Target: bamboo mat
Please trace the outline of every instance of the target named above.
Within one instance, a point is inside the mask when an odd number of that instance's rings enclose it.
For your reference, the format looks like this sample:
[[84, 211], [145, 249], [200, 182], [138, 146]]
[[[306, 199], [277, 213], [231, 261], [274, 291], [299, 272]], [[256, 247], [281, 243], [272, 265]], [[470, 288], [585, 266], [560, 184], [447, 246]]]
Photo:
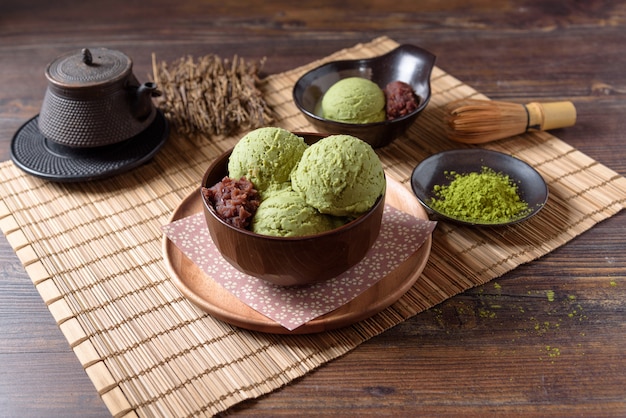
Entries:
[[[235, 144], [238, 136], [210, 142], [205, 138], [185, 138], [173, 133], [164, 149], [150, 163], [131, 172], [107, 180], [82, 184], [55, 184], [28, 176], [9, 162], [0, 163], [0, 226], [90, 378], [113, 416], [184, 416], [216, 414], [243, 400], [266, 394], [357, 347], [360, 343], [466, 289], [481, 285], [568, 242], [574, 237], [623, 209], [626, 201], [626, 179], [549, 134], [535, 133], [485, 146], [514, 155], [530, 163], [544, 176], [550, 188], [550, 200], [542, 212], [526, 223], [503, 229], [472, 229], [440, 223], [434, 235], [432, 253], [423, 274], [411, 290], [394, 305], [369, 320], [333, 332], [295, 336], [271, 335], [240, 330], [204, 314], [182, 296], [170, 279], [162, 255], [161, 228], [182, 199], [198, 187], [204, 170], [215, 157]], [[432, 74], [433, 95], [431, 103], [408, 133], [378, 152], [389, 175], [407, 186], [413, 166], [432, 153], [461, 146], [443, 139], [441, 106], [456, 98], [482, 95], [437, 67]], [[384, 37], [341, 51], [304, 67], [266, 78], [263, 87], [268, 102], [277, 112], [276, 125], [295, 131], [312, 131], [291, 101], [291, 88], [300, 74], [327, 60], [376, 56], [398, 46], [393, 40]]]

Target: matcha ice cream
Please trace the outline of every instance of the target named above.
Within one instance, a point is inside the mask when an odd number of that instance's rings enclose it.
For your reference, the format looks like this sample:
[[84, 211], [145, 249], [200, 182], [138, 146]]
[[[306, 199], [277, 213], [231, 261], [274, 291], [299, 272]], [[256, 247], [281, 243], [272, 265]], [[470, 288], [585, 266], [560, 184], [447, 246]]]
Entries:
[[385, 102], [385, 96], [381, 88], [373, 82], [364, 78], [358, 77], [350, 77], [339, 81], [332, 85], [323, 96], [321, 106], [323, 118], [341, 122], [360, 124], [384, 121], [386, 119]]
[[383, 193], [385, 188], [386, 182], [382, 165], [377, 155], [370, 145], [355, 137], [348, 135], [331, 135], [308, 147], [291, 175], [292, 188], [299, 193], [307, 203], [323, 213], [338, 216], [357, 216], [369, 210]]
[[234, 147], [229, 160], [228, 167], [229, 177], [236, 179], [243, 177], [252, 182], [254, 186], [262, 195], [281, 188], [288, 186], [291, 172], [301, 157], [307, 146], [304, 139], [284, 129], [276, 127], [264, 127], [252, 131], [245, 135]]
[[261, 202], [252, 221], [251, 230], [256, 233], [266, 235], [287, 237], [317, 234], [340, 226], [343, 222], [338, 218], [322, 214], [305, 202], [301, 195], [289, 188], [288, 188], [272, 194]]
[[248, 229], [258, 234], [287, 237], [312, 235], [336, 228], [372, 208], [385, 189], [385, 178], [381, 162], [371, 146], [358, 138], [348, 135], [332, 135], [321, 139], [309, 147], [301, 137], [281, 128], [269, 127], [254, 130], [246, 135], [236, 144], [229, 158], [227, 180], [238, 179], [250, 181], [261, 197]]

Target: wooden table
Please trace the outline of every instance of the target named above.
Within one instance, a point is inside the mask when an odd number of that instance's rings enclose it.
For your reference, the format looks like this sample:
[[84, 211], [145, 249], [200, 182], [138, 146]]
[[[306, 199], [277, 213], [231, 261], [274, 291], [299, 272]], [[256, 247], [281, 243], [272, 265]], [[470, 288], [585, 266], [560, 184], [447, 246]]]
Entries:
[[[518, 100], [574, 100], [579, 113], [577, 126], [555, 132], [557, 136], [622, 175], [626, 173], [626, 2], [518, 0], [505, 1], [449, 0], [444, 2], [392, 1], [353, 2], [313, 1], [291, 6], [292, 1], [259, 2], [244, 0], [236, 2], [191, 0], [139, 2], [112, 0], [95, 2], [24, 0], [4, 0], [0, 6], [0, 160], [9, 159], [9, 141], [20, 126], [39, 111], [46, 86], [44, 67], [59, 54], [86, 46], [104, 46], [124, 51], [134, 59], [136, 74], [143, 79], [151, 70], [151, 52], [166, 62], [188, 54], [197, 56], [212, 53], [228, 58], [236, 54], [249, 60], [268, 57], [263, 71], [269, 74], [284, 71], [381, 35], [422, 46], [438, 56], [437, 65], [491, 98]], [[550, 254], [481, 287], [468, 291], [391, 329], [343, 357], [269, 395], [233, 407], [234, 415], [438, 415], [489, 414], [625, 416], [626, 408], [626, 214], [620, 213]], [[103, 417], [109, 413], [3, 235], [0, 239], [0, 416]]]

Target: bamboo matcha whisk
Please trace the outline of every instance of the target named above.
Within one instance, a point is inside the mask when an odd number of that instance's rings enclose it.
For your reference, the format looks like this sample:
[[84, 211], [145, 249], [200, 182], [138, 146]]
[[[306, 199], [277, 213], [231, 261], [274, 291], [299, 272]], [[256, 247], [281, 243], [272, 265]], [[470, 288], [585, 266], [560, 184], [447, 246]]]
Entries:
[[454, 141], [471, 144], [478, 144], [518, 135], [531, 130], [547, 130], [566, 127], [574, 125], [576, 118], [576, 110], [573, 104], [568, 101], [547, 103], [536, 103], [520, 104], [507, 102], [471, 99], [460, 99], [446, 105], [446, 126], [448, 138]]

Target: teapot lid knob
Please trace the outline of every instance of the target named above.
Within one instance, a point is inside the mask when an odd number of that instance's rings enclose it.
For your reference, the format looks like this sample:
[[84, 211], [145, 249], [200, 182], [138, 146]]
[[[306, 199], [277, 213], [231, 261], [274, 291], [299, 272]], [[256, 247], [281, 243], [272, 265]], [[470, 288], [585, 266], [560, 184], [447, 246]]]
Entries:
[[90, 50], [87, 48], [83, 48], [82, 51], [82, 61], [87, 65], [91, 65], [93, 62], [93, 57]]

